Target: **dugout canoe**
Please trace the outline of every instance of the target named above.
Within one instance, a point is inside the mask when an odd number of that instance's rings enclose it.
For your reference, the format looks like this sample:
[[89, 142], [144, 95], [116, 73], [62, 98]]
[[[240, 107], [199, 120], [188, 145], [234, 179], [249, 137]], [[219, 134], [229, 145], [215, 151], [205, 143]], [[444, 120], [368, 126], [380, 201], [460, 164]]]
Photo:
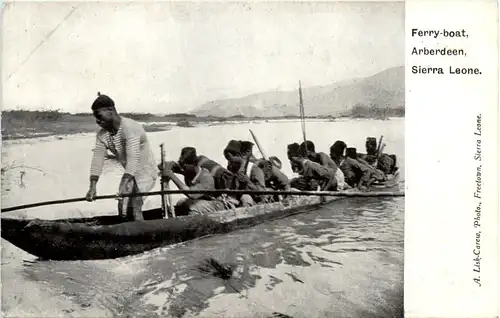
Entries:
[[[74, 218], [53, 220], [2, 218], [1, 223], [1, 237], [23, 250], [42, 259], [59, 260], [90, 260], [118, 258], [141, 253], [156, 248], [215, 234], [222, 234], [268, 221], [316, 210], [321, 206], [343, 198], [341, 197], [332, 197], [304, 196], [278, 202], [258, 205], [248, 208], [239, 208], [221, 211], [201, 216], [184, 216], [175, 218], [163, 219], [161, 208], [143, 211], [145, 221], [124, 222], [116, 215], [110, 215], [87, 218]], [[396, 190], [397, 183], [391, 181], [391, 185], [381, 186], [384, 192], [390, 189]]]

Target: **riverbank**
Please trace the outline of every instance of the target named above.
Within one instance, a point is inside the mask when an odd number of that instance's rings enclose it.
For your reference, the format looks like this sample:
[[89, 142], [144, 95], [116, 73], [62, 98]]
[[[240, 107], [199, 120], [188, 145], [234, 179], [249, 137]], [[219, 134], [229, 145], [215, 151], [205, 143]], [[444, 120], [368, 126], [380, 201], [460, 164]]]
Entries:
[[[48, 111], [13, 111], [9, 112], [2, 112], [2, 140], [12, 140], [27, 139], [45, 137], [71, 135], [82, 134], [96, 132], [98, 127], [94, 119], [91, 114], [70, 114]], [[147, 132], [167, 131], [177, 124], [174, 122], [160, 121], [154, 117], [155, 124], [145, 123], [144, 127]]]
[[[98, 127], [93, 116], [89, 113], [72, 114], [55, 111], [39, 111], [18, 110], [2, 112], [2, 141], [11, 140], [27, 139], [49, 137], [55, 137], [62, 140], [62, 136], [92, 133], [96, 132]], [[122, 113], [123, 116], [136, 120], [143, 123], [146, 132], [157, 132], [170, 130], [174, 127], [180, 127], [191, 128], [208, 125], [209, 126], [233, 124], [265, 122], [272, 122], [295, 121], [301, 119], [297, 116], [292, 116], [270, 117], [269, 118], [236, 116], [225, 118], [209, 116], [207, 117], [198, 117], [194, 115], [184, 114], [160, 115], [152, 114], [130, 113]], [[314, 117], [307, 117], [307, 121], [330, 121], [379, 119], [375, 118], [350, 116], [345, 117], [324, 116]]]

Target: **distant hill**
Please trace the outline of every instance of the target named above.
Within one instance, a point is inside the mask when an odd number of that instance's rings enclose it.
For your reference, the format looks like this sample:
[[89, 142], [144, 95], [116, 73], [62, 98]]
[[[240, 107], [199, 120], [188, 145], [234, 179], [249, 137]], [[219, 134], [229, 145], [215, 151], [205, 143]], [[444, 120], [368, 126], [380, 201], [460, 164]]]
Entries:
[[[306, 116], [337, 116], [350, 113], [354, 106], [361, 106], [374, 108], [404, 108], [404, 77], [404, 66], [387, 69], [369, 77], [349, 80], [324, 86], [318, 86], [302, 88]], [[210, 101], [189, 112], [198, 116], [206, 116], [229, 117], [238, 115], [248, 117], [268, 117], [298, 115], [298, 90], [293, 91], [271, 91], [258, 93], [239, 98]]]

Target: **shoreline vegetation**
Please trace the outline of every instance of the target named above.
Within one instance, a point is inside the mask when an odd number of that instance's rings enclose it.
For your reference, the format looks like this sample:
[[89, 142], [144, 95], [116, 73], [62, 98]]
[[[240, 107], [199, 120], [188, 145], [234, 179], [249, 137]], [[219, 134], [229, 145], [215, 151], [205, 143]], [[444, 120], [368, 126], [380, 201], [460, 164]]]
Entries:
[[[98, 128], [91, 113], [79, 113], [73, 114], [56, 110], [11, 110], [1, 112], [2, 140], [28, 139], [32, 138], [67, 135], [96, 132]], [[195, 127], [199, 125], [213, 125], [257, 121], [301, 119], [299, 115], [295, 115], [268, 117], [247, 117], [240, 115], [225, 117], [206, 116], [200, 117], [193, 114], [181, 113], [163, 115], [148, 113], [132, 113], [120, 112], [121, 115], [144, 123], [146, 132], [166, 131], [176, 127]], [[368, 106], [356, 104], [353, 108], [343, 114], [336, 116], [331, 115], [317, 116], [304, 116], [308, 119], [317, 119], [333, 121], [343, 118], [386, 120], [390, 117], [405, 117], [405, 107], [391, 108], [381, 108], [374, 105]]]

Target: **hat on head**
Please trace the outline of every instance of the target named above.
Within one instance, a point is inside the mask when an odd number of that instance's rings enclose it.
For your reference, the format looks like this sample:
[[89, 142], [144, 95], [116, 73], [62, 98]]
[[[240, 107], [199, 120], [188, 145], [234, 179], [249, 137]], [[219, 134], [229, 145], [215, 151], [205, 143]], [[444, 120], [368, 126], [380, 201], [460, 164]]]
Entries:
[[114, 108], [115, 106], [114, 102], [111, 98], [106, 95], [104, 95], [99, 92], [98, 91], [98, 96], [91, 106], [91, 108], [93, 111], [104, 108]]
[[233, 140], [231, 140], [227, 145], [225, 149], [224, 148], [224, 153], [228, 152], [234, 154], [240, 154], [241, 152], [241, 141]]
[[345, 142], [338, 140], [330, 147], [330, 154], [331, 156], [340, 157], [342, 156], [347, 146]]
[[367, 137], [366, 142], [366, 148], [367, 150], [370, 149], [376, 150], [377, 148], [377, 139], [374, 137]]
[[[301, 150], [304, 154], [306, 150], [308, 151], [315, 152], [315, 145], [312, 141], [308, 140], [305, 141], [300, 144]], [[307, 144], [307, 149], [306, 147]]]
[[182, 165], [190, 164], [192, 165], [196, 165], [197, 157], [196, 149], [193, 147], [185, 147], [181, 150], [181, 154], [179, 160], [179, 164]]
[[299, 153], [300, 145], [297, 143], [293, 143], [288, 145], [288, 149], [287, 153], [289, 157], [295, 157], [299, 155]]

